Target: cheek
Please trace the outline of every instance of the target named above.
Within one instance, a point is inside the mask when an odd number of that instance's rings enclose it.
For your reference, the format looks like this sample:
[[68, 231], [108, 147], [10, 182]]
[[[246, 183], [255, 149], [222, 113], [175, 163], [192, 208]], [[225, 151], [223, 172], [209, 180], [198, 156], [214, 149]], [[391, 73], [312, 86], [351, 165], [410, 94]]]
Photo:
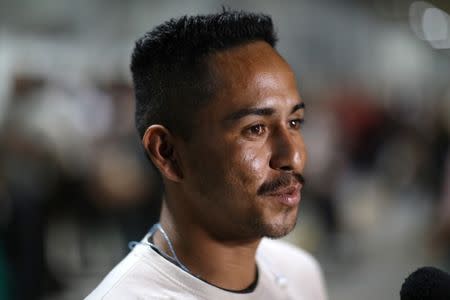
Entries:
[[235, 170], [236, 176], [240, 183], [245, 187], [254, 189], [255, 187], [257, 188], [264, 182], [265, 176], [267, 172], [268, 160], [268, 156], [267, 151], [260, 147], [238, 147], [236, 150], [235, 160], [234, 165], [229, 167]]
[[189, 164], [190, 174], [196, 188], [209, 194], [214, 194], [214, 197], [241, 197], [245, 194], [249, 194], [253, 195], [264, 181], [268, 172], [268, 163], [270, 155], [269, 151], [262, 145], [249, 145], [245, 143], [241, 143], [234, 140], [234, 142], [225, 142], [210, 143], [196, 149], [195, 154], [191, 156], [191, 160]]

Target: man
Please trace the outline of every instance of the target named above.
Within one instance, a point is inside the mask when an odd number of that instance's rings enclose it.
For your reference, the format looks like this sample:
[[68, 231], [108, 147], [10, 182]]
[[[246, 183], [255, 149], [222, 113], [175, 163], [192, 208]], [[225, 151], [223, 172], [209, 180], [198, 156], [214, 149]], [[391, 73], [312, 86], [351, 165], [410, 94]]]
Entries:
[[290, 232], [296, 223], [306, 157], [305, 147], [301, 132], [304, 110], [304, 105], [297, 90], [295, 77], [290, 67], [274, 48], [276, 40], [270, 16], [240, 12], [224, 11], [218, 14], [173, 19], [157, 27], [136, 42], [131, 64], [136, 97], [136, 124], [147, 154], [162, 176], [165, 192], [159, 223], [105, 279], [87, 299], [303, 299], [319, 300], [326, 299], [320, 268], [312, 257], [290, 245], [266, 238], [279, 238]]

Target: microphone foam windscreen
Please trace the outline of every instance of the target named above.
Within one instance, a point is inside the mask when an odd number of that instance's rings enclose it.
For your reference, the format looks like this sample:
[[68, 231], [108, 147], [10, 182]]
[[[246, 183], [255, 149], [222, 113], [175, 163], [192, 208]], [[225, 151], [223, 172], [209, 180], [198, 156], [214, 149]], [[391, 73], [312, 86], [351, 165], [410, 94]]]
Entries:
[[442, 270], [432, 267], [421, 267], [406, 278], [401, 288], [400, 294], [401, 300], [450, 300], [450, 275]]

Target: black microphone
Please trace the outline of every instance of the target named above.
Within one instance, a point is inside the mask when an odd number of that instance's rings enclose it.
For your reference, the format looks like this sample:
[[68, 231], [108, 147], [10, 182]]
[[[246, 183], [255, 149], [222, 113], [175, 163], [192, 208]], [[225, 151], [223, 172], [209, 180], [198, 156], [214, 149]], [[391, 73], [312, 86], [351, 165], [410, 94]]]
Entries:
[[401, 300], [450, 300], [450, 274], [447, 273], [435, 267], [421, 267], [408, 276], [405, 280], [401, 288], [400, 295]]

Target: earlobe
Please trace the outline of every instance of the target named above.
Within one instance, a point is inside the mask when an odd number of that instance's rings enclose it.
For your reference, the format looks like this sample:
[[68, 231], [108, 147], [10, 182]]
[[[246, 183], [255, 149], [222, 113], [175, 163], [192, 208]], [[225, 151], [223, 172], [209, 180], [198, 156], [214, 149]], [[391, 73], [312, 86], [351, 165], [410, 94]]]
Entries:
[[142, 143], [148, 155], [154, 164], [159, 170], [161, 172], [162, 176], [172, 181], [179, 182], [183, 177], [179, 164], [177, 160], [176, 149], [172, 135], [168, 129], [160, 125], [153, 125], [148, 127], [142, 139]]

